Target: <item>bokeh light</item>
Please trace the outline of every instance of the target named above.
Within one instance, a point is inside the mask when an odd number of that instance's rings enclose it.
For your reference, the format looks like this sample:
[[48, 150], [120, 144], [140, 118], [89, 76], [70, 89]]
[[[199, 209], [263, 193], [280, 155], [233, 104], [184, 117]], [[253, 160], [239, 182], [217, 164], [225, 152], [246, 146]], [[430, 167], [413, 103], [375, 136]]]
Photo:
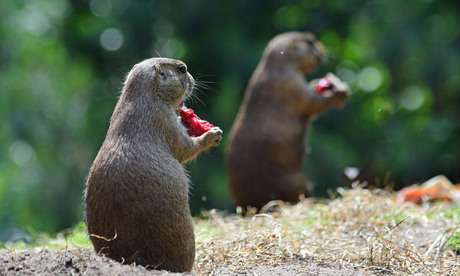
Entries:
[[100, 36], [99, 40], [101, 45], [105, 50], [110, 51], [115, 51], [121, 48], [123, 44], [124, 40], [123, 33], [122, 35], [121, 31], [115, 28], [109, 28], [105, 30], [104, 30]]

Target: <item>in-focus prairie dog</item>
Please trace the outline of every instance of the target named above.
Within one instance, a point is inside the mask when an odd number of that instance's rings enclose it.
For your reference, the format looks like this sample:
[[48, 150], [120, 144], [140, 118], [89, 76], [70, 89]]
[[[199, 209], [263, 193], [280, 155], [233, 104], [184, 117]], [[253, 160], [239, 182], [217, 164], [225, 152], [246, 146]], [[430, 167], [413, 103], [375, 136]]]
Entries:
[[86, 207], [86, 218], [89, 234], [96, 251], [118, 261], [128, 264], [134, 263], [145, 266], [178, 272], [191, 271], [195, 254], [195, 244], [192, 220], [189, 208], [188, 186], [189, 181], [182, 164], [204, 150], [217, 146], [221, 139], [222, 132], [217, 126], [198, 137], [190, 137], [178, 119], [177, 111], [192, 92], [194, 85], [194, 79], [187, 71], [186, 65], [178, 60], [163, 58], [151, 58], [136, 64], [128, 74], [120, 97], [113, 113], [105, 140], [92, 166], [87, 180], [85, 193]]
[[331, 106], [342, 107], [349, 93], [349, 87], [332, 74], [330, 76], [331, 88], [320, 94], [314, 92], [317, 81], [306, 82], [305, 75], [313, 71], [324, 58], [324, 48], [311, 33], [289, 32], [278, 35], [270, 41], [263, 54], [262, 58], [250, 80], [244, 98], [228, 139], [226, 150], [226, 162], [230, 188], [235, 206], [245, 207], [250, 206], [260, 208], [269, 201], [277, 199], [292, 202], [298, 201], [301, 195], [312, 196], [312, 187], [302, 169], [305, 153], [304, 137], [312, 118], [321, 113]]

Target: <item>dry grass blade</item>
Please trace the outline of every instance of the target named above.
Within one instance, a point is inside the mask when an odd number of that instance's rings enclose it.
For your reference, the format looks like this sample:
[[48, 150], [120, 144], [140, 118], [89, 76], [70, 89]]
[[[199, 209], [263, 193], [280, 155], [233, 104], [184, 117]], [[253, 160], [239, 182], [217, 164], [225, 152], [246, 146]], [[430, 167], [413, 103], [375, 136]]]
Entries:
[[[460, 273], [459, 257], [447, 244], [449, 238], [453, 233], [457, 233], [460, 222], [458, 215], [459, 209], [447, 204], [436, 204], [420, 206], [398, 202], [397, 194], [379, 190], [371, 191], [358, 187], [348, 190], [340, 190], [341, 197], [330, 201], [320, 201], [313, 199], [306, 199], [295, 205], [280, 204], [273, 212], [247, 217], [235, 215], [225, 215], [214, 210], [206, 213], [196, 221], [197, 238], [197, 259], [194, 272], [202, 274], [211, 274], [248, 272], [261, 265], [275, 266], [280, 263], [301, 261], [312, 262], [326, 267], [356, 269], [375, 273], [439, 275], [450, 275]], [[457, 210], [453, 214], [447, 215], [448, 210]]]

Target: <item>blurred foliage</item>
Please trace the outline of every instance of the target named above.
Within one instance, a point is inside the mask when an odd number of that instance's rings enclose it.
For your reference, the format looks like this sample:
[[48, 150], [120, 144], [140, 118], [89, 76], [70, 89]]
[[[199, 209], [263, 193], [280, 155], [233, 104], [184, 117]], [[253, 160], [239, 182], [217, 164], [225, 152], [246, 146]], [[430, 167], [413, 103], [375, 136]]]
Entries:
[[342, 111], [331, 110], [316, 120], [308, 136], [312, 150], [306, 162], [306, 171], [316, 184], [316, 195], [325, 196], [327, 189], [342, 185], [341, 174], [345, 167], [369, 168], [370, 178], [384, 174], [398, 187], [425, 180], [437, 174], [444, 174], [454, 182], [460, 182], [460, 92], [460, 9], [458, 1], [414, 0], [344, 0], [265, 1], [155, 0], [150, 1], [74, 0], [3, 1], [0, 10], [0, 207], [0, 241], [8, 240], [29, 228], [49, 232], [55, 232], [73, 225], [83, 218], [83, 189], [88, 170], [103, 140], [124, 76], [135, 63], [155, 55], [183, 59], [197, 80], [208, 88], [196, 92], [200, 100], [188, 103], [198, 114], [224, 130], [224, 141], [220, 147], [201, 155], [198, 160], [187, 165], [192, 180], [191, 205], [194, 213], [210, 208], [231, 209], [223, 158], [226, 139], [249, 79], [267, 42], [280, 32], [293, 30], [312, 31], [328, 49], [329, 61], [308, 78], [319, 77], [330, 71], [349, 83], [354, 93]]
[[80, 220], [74, 227], [63, 230], [56, 234], [51, 235], [43, 232], [38, 232], [30, 227], [25, 228], [26, 232], [21, 233], [16, 235], [22, 235], [14, 237], [14, 242], [10, 240], [4, 243], [0, 242], [0, 249], [7, 249], [11, 250], [24, 249], [30, 249], [39, 247], [41, 248], [58, 249], [79, 248], [83, 247], [87, 248], [92, 246], [85, 223]]

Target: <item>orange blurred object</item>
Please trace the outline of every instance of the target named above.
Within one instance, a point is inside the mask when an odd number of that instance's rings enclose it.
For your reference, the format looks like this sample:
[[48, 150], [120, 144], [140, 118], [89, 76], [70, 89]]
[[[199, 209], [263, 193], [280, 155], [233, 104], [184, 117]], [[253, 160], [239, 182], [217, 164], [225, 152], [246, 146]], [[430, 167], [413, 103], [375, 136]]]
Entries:
[[432, 178], [424, 183], [420, 185], [415, 185], [401, 189], [402, 200], [406, 202], [412, 202], [417, 204], [421, 204], [425, 199], [431, 201], [452, 201], [458, 205], [460, 202], [460, 184], [453, 185], [444, 175], [439, 175]]

